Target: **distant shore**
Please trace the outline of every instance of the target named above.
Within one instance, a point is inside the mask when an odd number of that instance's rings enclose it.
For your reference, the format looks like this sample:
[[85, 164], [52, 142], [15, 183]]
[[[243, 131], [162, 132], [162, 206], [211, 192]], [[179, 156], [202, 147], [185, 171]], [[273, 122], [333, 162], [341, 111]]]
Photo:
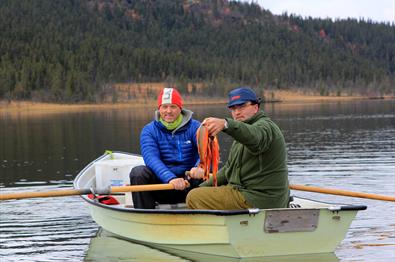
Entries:
[[[80, 112], [85, 111], [90, 111], [114, 109], [146, 107], [156, 107], [156, 98], [151, 99], [136, 99], [126, 102], [91, 104], [64, 104], [48, 103], [24, 101], [0, 101], [0, 114], [16, 113], [17, 114], [32, 114], [37, 113], [41, 114], [52, 113]], [[374, 98], [366, 96], [323, 96], [315, 94], [308, 94], [296, 91], [289, 91], [277, 90], [273, 91], [269, 90], [265, 94], [266, 103], [274, 102], [289, 103], [318, 103], [370, 99], [394, 99], [394, 96], [386, 97]], [[190, 105], [209, 104], [226, 104], [226, 98], [208, 98], [184, 96], [184, 103], [186, 107]]]

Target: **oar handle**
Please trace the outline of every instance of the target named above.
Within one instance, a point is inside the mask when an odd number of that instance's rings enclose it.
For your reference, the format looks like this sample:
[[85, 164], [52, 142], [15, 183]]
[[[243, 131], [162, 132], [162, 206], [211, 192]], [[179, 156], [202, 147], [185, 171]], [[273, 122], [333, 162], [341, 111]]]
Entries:
[[345, 196], [363, 198], [378, 200], [390, 201], [395, 202], [395, 197], [393, 196], [387, 196], [374, 194], [359, 192], [350, 191], [335, 189], [316, 187], [312, 186], [298, 185], [293, 184], [289, 186], [289, 188], [295, 190], [312, 192], [329, 194]]
[[[92, 189], [70, 189], [68, 190], [41, 191], [35, 192], [22, 192], [16, 193], [0, 194], [0, 200], [23, 199], [29, 198], [52, 197], [70, 196], [77, 195], [84, 195], [92, 193]], [[100, 189], [96, 192], [102, 192], [102, 194], [106, 194], [124, 192], [133, 192], [150, 191], [167, 190], [171, 190], [175, 187], [171, 184], [151, 184], [149, 185], [145, 185], [123, 186], [114, 186], [107, 190]]]
[[174, 188], [174, 186], [173, 185], [169, 183], [170, 184], [150, 184], [144, 185], [124, 186], [117, 186], [111, 187], [111, 193], [130, 192], [152, 191], [169, 190], [173, 190]]

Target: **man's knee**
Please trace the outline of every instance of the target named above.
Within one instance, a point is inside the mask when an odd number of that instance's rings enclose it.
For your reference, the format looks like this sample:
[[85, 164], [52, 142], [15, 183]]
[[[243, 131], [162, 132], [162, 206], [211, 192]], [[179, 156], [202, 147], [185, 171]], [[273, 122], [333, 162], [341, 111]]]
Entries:
[[130, 181], [132, 185], [143, 184], [145, 184], [149, 182], [151, 174], [151, 172], [148, 168], [147, 166], [141, 165], [142, 166], [137, 166], [133, 168], [132, 169], [129, 176], [130, 176]]
[[197, 188], [193, 189], [187, 194], [186, 199], [185, 201], [188, 208], [193, 209], [199, 209], [201, 197], [200, 198], [201, 194], [202, 188]]

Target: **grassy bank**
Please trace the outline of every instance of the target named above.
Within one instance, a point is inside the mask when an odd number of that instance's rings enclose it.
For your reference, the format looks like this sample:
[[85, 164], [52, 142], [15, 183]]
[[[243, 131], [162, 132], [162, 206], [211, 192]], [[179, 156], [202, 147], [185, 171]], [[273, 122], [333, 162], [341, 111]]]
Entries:
[[[127, 102], [92, 104], [63, 104], [47, 103], [23, 101], [0, 101], [0, 115], [9, 113], [26, 114], [41, 114], [56, 113], [77, 112], [103, 110], [114, 109], [148, 107], [156, 107], [156, 98], [152, 97], [153, 98], [138, 99], [134, 99]], [[266, 102], [299, 103], [318, 103], [336, 101], [343, 101], [359, 99], [371, 99], [370, 97], [364, 96], [324, 96], [311, 92], [311, 93], [296, 91], [273, 90], [269, 90], [264, 92], [264, 95]], [[226, 104], [226, 98], [205, 98], [201, 97], [183, 96], [186, 108], [188, 105], [205, 104]], [[393, 98], [395, 97], [384, 97], [384, 99]]]

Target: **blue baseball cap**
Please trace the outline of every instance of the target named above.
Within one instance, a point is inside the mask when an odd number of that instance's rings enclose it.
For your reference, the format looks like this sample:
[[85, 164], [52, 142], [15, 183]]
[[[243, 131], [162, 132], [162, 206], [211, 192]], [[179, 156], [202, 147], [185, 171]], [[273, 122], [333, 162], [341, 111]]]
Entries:
[[255, 93], [251, 88], [247, 87], [240, 87], [229, 92], [228, 97], [229, 97], [228, 106], [229, 107], [235, 106], [236, 105], [240, 105], [250, 101], [254, 103], [259, 104], [261, 101], [261, 99], [257, 97]]

